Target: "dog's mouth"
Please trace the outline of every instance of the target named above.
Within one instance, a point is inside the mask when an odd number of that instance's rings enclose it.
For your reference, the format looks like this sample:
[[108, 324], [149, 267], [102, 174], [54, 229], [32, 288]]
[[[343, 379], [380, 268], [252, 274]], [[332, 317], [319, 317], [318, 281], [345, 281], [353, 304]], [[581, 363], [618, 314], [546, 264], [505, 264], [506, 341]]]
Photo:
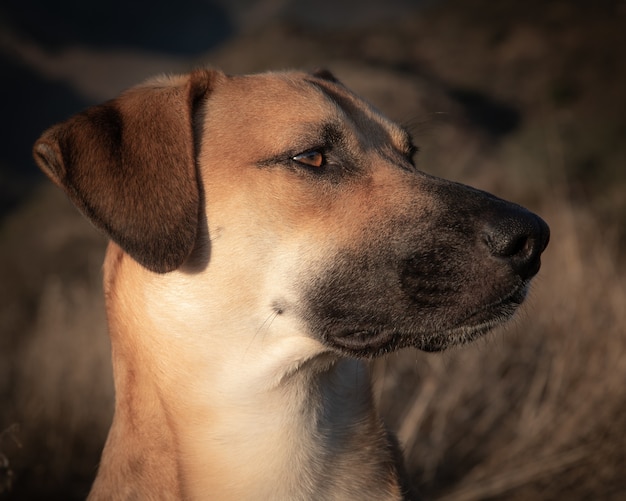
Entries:
[[393, 326], [365, 325], [356, 326], [351, 329], [343, 329], [328, 333], [325, 337], [326, 343], [343, 354], [363, 358], [370, 358], [378, 356], [406, 347], [412, 347], [428, 352], [442, 351], [453, 346], [468, 344], [484, 335], [494, 328], [504, 323], [510, 319], [525, 299], [529, 284], [525, 282], [503, 298], [469, 313], [463, 318], [450, 325], [442, 325], [438, 328], [426, 331], [416, 325], [403, 328], [398, 328]]
[[510, 319], [525, 299], [529, 284], [539, 269], [541, 254], [547, 245], [549, 230], [543, 221], [522, 209], [481, 193], [446, 185], [434, 187], [441, 207], [431, 212], [418, 212], [385, 220], [385, 225], [366, 231], [361, 246], [342, 249], [315, 271], [306, 287], [303, 316], [308, 323], [312, 334], [340, 353], [358, 357], [372, 357], [406, 347], [413, 347], [426, 351], [440, 351], [452, 346], [468, 343]]

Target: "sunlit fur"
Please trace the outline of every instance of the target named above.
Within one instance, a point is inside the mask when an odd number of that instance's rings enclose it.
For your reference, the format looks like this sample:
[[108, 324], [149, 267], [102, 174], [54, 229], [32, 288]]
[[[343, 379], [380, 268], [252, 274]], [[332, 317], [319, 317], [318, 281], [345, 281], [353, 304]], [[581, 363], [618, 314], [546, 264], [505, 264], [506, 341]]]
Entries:
[[[91, 221], [111, 238], [103, 272], [116, 392], [115, 415], [90, 499], [389, 500], [412, 499], [396, 443], [379, 419], [372, 399], [366, 359], [407, 345], [433, 351], [469, 341], [510, 316], [521, 301], [547, 241], [547, 226], [524, 209], [473, 189], [425, 175], [414, 167], [411, 156], [415, 149], [405, 131], [381, 115], [327, 74], [277, 73], [238, 77], [204, 69], [185, 76], [155, 79], [47, 131], [34, 148], [40, 167], [60, 186]], [[490, 233], [501, 232], [503, 219], [524, 228], [527, 250], [495, 251]], [[312, 166], [299, 160], [309, 151], [316, 160]]]

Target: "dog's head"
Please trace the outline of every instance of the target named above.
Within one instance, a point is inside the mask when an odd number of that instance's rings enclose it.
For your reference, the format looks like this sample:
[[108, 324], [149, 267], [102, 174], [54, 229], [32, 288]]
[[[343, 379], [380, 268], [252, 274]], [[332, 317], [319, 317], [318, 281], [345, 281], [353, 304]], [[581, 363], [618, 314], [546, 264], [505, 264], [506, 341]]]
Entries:
[[185, 282], [189, 295], [177, 288], [177, 296], [186, 309], [190, 301], [203, 303], [207, 317], [219, 308], [224, 316], [244, 316], [252, 333], [280, 331], [280, 335], [313, 339], [326, 349], [356, 356], [370, 356], [408, 345], [432, 351], [472, 339], [510, 317], [525, 296], [529, 282], [539, 269], [540, 255], [548, 243], [549, 229], [540, 218], [520, 207], [483, 192], [421, 173], [413, 163], [414, 146], [407, 131], [385, 118], [326, 73], [276, 73], [232, 78], [216, 71], [197, 71], [187, 76], [153, 80], [128, 91], [109, 103], [94, 107], [45, 132], [34, 148], [37, 163], [76, 205], [154, 280]]

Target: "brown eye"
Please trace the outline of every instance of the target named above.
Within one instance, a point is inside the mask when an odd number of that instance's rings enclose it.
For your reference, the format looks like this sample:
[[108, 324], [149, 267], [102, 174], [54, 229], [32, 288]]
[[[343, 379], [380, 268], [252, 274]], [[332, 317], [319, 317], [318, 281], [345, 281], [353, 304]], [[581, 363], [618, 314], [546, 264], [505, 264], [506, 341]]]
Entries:
[[312, 167], [321, 167], [325, 164], [325, 160], [324, 156], [320, 151], [316, 150], [312, 150], [305, 152], [301, 153], [292, 157], [292, 160], [304, 165]]

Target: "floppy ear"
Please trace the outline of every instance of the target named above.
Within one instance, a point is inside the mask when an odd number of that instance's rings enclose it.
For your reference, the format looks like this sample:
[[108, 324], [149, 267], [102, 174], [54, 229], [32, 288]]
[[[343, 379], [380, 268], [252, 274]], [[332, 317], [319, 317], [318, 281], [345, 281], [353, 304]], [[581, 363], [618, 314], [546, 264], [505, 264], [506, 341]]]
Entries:
[[335, 83], [341, 83], [331, 71], [325, 68], [316, 68], [312, 73], [312, 75], [318, 78], [329, 81]]
[[196, 142], [194, 138], [194, 111], [215, 82], [217, 71], [197, 71], [186, 77], [156, 80], [131, 89], [112, 101], [93, 107], [46, 131], [34, 145], [34, 157], [40, 168], [65, 191], [71, 200], [91, 221], [137, 261], [148, 269], [163, 273], [180, 267], [193, 249], [196, 238], [200, 205], [200, 191], [196, 166]]

